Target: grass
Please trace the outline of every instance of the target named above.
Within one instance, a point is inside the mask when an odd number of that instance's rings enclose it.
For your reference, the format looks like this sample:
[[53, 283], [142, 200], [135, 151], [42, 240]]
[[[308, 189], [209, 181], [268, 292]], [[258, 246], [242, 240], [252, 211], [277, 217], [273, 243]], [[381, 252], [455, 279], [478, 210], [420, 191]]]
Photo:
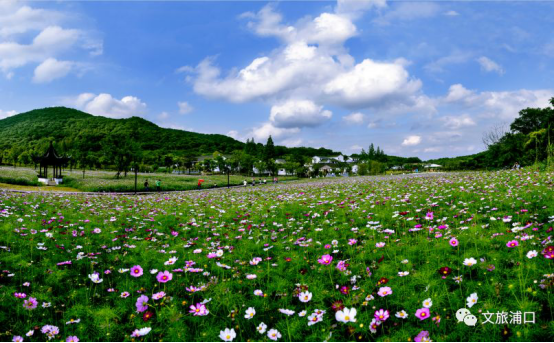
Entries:
[[[0, 340], [10, 340], [17, 335], [29, 340], [48, 340], [40, 330], [48, 324], [59, 328], [52, 340], [59, 341], [75, 335], [82, 341], [221, 341], [220, 332], [227, 328], [235, 331], [235, 341], [270, 341], [269, 330], [276, 329], [282, 337], [278, 341], [413, 341], [419, 333], [435, 341], [551, 341], [554, 337], [552, 259], [545, 258], [552, 243], [553, 174], [523, 171], [346, 178], [202, 192], [138, 195], [104, 195], [0, 192], [0, 321], [2, 325]], [[484, 313], [504, 312], [535, 312], [536, 324], [484, 324]], [[457, 322], [456, 312], [465, 306], [479, 319], [476, 327]], [[355, 322], [339, 322], [335, 308], [356, 308]], [[370, 326], [376, 310], [388, 310], [390, 317], [371, 331]], [[427, 298], [432, 301], [428, 318], [421, 320], [414, 315]], [[193, 315], [189, 306], [204, 303], [209, 312], [204, 316]], [[326, 311], [315, 325], [309, 325], [308, 317], [319, 310]], [[137, 312], [137, 298], [147, 296], [147, 311]], [[168, 282], [158, 282], [157, 275], [166, 270], [173, 276]], [[37, 299], [38, 307], [28, 310], [23, 304], [32, 297]], [[309, 302], [301, 302], [297, 294], [307, 291], [313, 295]], [[144, 271], [138, 278], [131, 275], [132, 266], [141, 266]], [[333, 256], [329, 265], [317, 262], [325, 255]], [[475, 292], [478, 301], [469, 308], [468, 297]], [[448, 266], [451, 273], [442, 279], [439, 269]], [[251, 319], [244, 318], [250, 306], [257, 312]], [[268, 326], [264, 335], [255, 329], [262, 322]], [[391, 294], [381, 297], [382, 287], [390, 287]], [[409, 315], [405, 320], [394, 315], [403, 310]], [[477, 261], [472, 267], [463, 264], [471, 257]], [[130, 337], [145, 327], [144, 336]], [[296, 312], [289, 316], [278, 310], [287, 309]], [[454, 237], [460, 242], [454, 248], [449, 242]], [[15, 298], [14, 293], [26, 293], [25, 299]], [[509, 241], [518, 241], [518, 247], [507, 247]], [[527, 258], [528, 252], [537, 251], [537, 257]], [[155, 301], [153, 297], [160, 292], [166, 295]], [[94, 283], [94, 272], [103, 281]], [[32, 337], [24, 337], [29, 330], [35, 330]]]
[[[81, 170], [64, 170], [64, 176], [63, 187], [68, 187], [87, 192], [134, 192], [135, 188], [135, 179], [134, 174], [129, 174], [125, 177], [116, 178], [114, 171], [86, 171], [84, 179]], [[197, 189], [198, 179], [204, 179], [203, 188], [226, 187], [227, 185], [227, 175], [182, 175], [166, 173], [138, 173], [137, 190], [141, 192], [145, 191], [144, 183], [147, 178], [150, 185], [148, 190], [153, 191], [156, 189], [155, 184], [155, 180], [161, 180], [161, 191], [179, 191]], [[0, 182], [10, 184], [36, 186], [41, 185], [38, 181], [36, 171], [30, 168], [26, 168], [0, 167]], [[244, 180], [251, 183], [252, 177], [236, 175], [230, 175], [230, 185], [238, 185], [242, 184]], [[280, 176], [279, 181], [296, 180], [296, 177], [288, 176]], [[261, 177], [255, 177], [256, 183]], [[266, 178], [270, 183], [272, 178]]]

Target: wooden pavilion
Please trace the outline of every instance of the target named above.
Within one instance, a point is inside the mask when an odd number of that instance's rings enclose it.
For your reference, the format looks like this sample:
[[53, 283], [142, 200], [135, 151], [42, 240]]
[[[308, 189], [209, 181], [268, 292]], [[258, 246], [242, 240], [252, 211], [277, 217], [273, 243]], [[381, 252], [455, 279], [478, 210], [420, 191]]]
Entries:
[[[56, 180], [62, 179], [62, 168], [69, 162], [70, 158], [63, 156], [59, 156], [53, 145], [51, 141], [49, 147], [43, 156], [38, 157], [37, 161], [40, 166], [39, 176], [38, 174], [39, 180], [44, 179], [45, 181], [52, 180]], [[49, 179], [48, 171], [49, 167], [52, 167], [52, 174]]]

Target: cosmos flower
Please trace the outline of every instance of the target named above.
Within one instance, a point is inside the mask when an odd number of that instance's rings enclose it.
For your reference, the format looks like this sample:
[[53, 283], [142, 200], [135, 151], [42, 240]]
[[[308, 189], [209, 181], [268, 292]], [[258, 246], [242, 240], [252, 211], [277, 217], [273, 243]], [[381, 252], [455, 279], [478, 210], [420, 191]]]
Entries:
[[96, 273], [90, 274], [88, 275], [89, 279], [94, 283], [100, 283], [104, 280], [100, 278], [99, 274], [95, 272]]
[[531, 250], [533, 251], [529, 251], [526, 255], [528, 259], [531, 259], [537, 256], [538, 256], [538, 252], [535, 250]]
[[319, 259], [318, 260], [319, 263], [323, 265], [328, 265], [332, 263], [333, 257], [331, 255], [327, 254], [325, 255], [324, 255]]
[[371, 320], [370, 327], [370, 332], [374, 334], [377, 332], [377, 329], [381, 322], [377, 321], [375, 318]]
[[383, 322], [387, 320], [390, 316], [390, 314], [388, 310], [381, 309], [376, 311], [375, 310], [374, 316], [375, 320], [376, 320], [379, 322]]
[[444, 280], [447, 276], [451, 274], [452, 270], [452, 269], [446, 266], [445, 267], [441, 267], [438, 271], [438, 272]]
[[312, 293], [308, 291], [304, 291], [306, 292], [301, 292], [299, 295], [299, 300], [304, 303], [305, 303], [309, 302], [312, 298]]
[[147, 335], [151, 330], [151, 328], [150, 327], [147, 327], [143, 328], [134, 330], [132, 334], [131, 333], [131, 337], [141, 337]]
[[261, 322], [257, 327], [256, 329], [260, 334], [264, 334], [266, 332], [267, 326], [265, 323]]
[[148, 306], [147, 301], [148, 303], [149, 299], [146, 295], [142, 295], [137, 299], [136, 303], [136, 307], [138, 312], [143, 312], [147, 310]]
[[476, 261], [472, 256], [471, 258], [467, 258], [463, 260], [465, 261], [462, 263], [466, 266], [472, 266], [476, 264], [477, 263], [477, 259]]
[[398, 318], [402, 319], [406, 319], [408, 316], [408, 314], [403, 310], [398, 312], [394, 315]]
[[414, 342], [429, 342], [431, 341], [429, 337], [429, 332], [427, 331], [422, 331], [414, 338]]
[[66, 342], [79, 342], [79, 338], [76, 336], [69, 336], [66, 338]]
[[419, 309], [418, 309], [415, 314], [415, 316], [421, 320], [423, 320], [429, 317], [430, 316], [430, 312], [429, 308], [424, 308], [426, 307]]
[[245, 314], [244, 318], [248, 319], [252, 319], [256, 313], [255, 308], [251, 307], [250, 307], [246, 310], [246, 314]]
[[166, 293], [162, 291], [154, 294], [153, 294], [152, 298], [153, 300], [157, 300], [161, 299], [166, 296]]
[[478, 298], [477, 293], [472, 293], [467, 299], [467, 306], [470, 308], [477, 303]]
[[267, 334], [267, 337], [272, 340], [275, 341], [276, 341], [282, 337], [281, 333], [278, 330], [274, 329], [270, 329]]
[[204, 304], [200, 303], [195, 304], [197, 305], [192, 305], [191, 304], [189, 313], [191, 313], [195, 316], [205, 316], [209, 314], [209, 311]]
[[24, 341], [23, 337], [19, 336], [13, 336], [12, 341], [13, 342], [22, 342]]
[[315, 313], [313, 313], [309, 316], [308, 317], [308, 326], [311, 326], [317, 323], [322, 321], [323, 320], [323, 316], [321, 314], [321, 316]]
[[432, 307], [433, 304], [431, 298], [428, 298], [423, 301], [422, 305], [424, 308], [428, 308]]
[[341, 300], [337, 300], [333, 302], [331, 307], [335, 312], [341, 310], [345, 307], [342, 301]]
[[381, 287], [378, 292], [377, 294], [382, 297], [384, 297], [393, 293], [392, 289], [389, 287]]
[[163, 272], [159, 272], [156, 277], [157, 281], [161, 283], [165, 283], [171, 280], [172, 280], [172, 275], [169, 271], [165, 271]]
[[402, 277], [409, 275], [409, 272], [407, 271], [400, 271], [402, 272], [398, 272], [398, 274], [401, 278]]
[[520, 243], [516, 240], [512, 240], [508, 242], [507, 241], [506, 246], [509, 248], [513, 248], [518, 246], [519, 244]]
[[458, 283], [458, 284], [462, 282], [463, 280], [462, 276], [456, 276], [452, 278], [454, 279], [453, 280], [457, 283]]
[[354, 307], [350, 309], [345, 307], [343, 310], [340, 310], [336, 312], [335, 317], [336, 320], [343, 323], [353, 322], [357, 322], [355, 317], [357, 313], [357, 311]]
[[24, 300], [24, 302], [23, 307], [28, 310], [32, 310], [36, 308], [38, 304], [36, 298], [31, 297], [27, 300]]
[[454, 247], [458, 246], [459, 242], [454, 236], [453, 239], [452, 237], [449, 241], [449, 244], [453, 247]]
[[233, 328], [230, 329], [226, 328], [222, 331], [220, 331], [220, 335], [219, 336], [222, 340], [226, 342], [230, 342], [233, 341], [234, 338], [236, 338], [236, 334]]
[[128, 292], [122, 292], [120, 296], [122, 298], [126, 298], [130, 296], [130, 293]]
[[379, 242], [374, 245], [378, 248], [381, 248], [385, 246], [387, 244], [383, 242]]
[[278, 309], [278, 311], [289, 316], [293, 315], [295, 312], [296, 311], [285, 309]]
[[255, 290], [254, 293], [253, 291], [254, 295], [263, 297], [264, 295], [263, 291], [262, 291], [258, 289], [259, 290]]

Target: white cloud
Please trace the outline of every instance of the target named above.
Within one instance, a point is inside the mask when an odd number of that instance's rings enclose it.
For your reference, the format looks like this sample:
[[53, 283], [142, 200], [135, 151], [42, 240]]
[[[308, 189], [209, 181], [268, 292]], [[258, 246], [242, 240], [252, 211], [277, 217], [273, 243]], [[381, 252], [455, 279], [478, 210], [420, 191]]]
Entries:
[[435, 16], [439, 12], [440, 8], [437, 4], [430, 2], [399, 2], [391, 9], [393, 10], [387, 12], [383, 15], [375, 19], [374, 22], [381, 25], [388, 25], [392, 22], [399, 21], [404, 21], [429, 18]]
[[476, 125], [476, 123], [468, 114], [464, 114], [460, 116], [445, 116], [440, 118], [440, 120], [444, 123], [443, 125], [445, 128], [455, 130], [463, 127], [474, 126]]
[[178, 102], [179, 112], [181, 114], [187, 114], [193, 111], [194, 108], [187, 102]]
[[281, 139], [281, 140], [289, 138], [293, 135], [300, 132], [300, 128], [279, 128], [274, 126], [270, 123], [265, 123], [260, 126], [253, 129], [251, 133], [247, 136], [253, 137], [256, 141], [261, 142], [265, 142], [270, 135], [275, 139]]
[[487, 118], [495, 118], [510, 121], [516, 118], [520, 110], [529, 107], [535, 108], [548, 106], [550, 98], [554, 97], [554, 89], [548, 89], [528, 90], [524, 89], [513, 91], [491, 91], [477, 92], [473, 90], [468, 90], [462, 84], [451, 85], [447, 96], [443, 98], [444, 103], [453, 104], [460, 104], [468, 108], [472, 108], [481, 116]]
[[502, 67], [498, 64], [492, 60], [484, 56], [481, 57], [477, 59], [477, 60], [481, 67], [481, 69], [487, 72], [495, 72], [500, 75], [504, 74], [504, 71]]
[[160, 113], [157, 117], [158, 119], [164, 121], [162, 120], [167, 120], [170, 116], [167, 112], [164, 111]]
[[[67, 29], [62, 27], [60, 22], [68, 15], [58, 11], [31, 8], [27, 6], [21, 6], [18, 2], [10, 1], [2, 1], [0, 8], [0, 70], [8, 80], [13, 77], [15, 69], [31, 64], [43, 65], [35, 76], [35, 82], [48, 82], [54, 79], [56, 75], [67, 75], [68, 65], [74, 62], [66, 61], [55, 64], [52, 60], [58, 60], [60, 56], [69, 52], [74, 55], [75, 51], [85, 51], [94, 56], [102, 53], [102, 41], [93, 37], [90, 33], [77, 29]], [[28, 36], [35, 35], [29, 43]], [[55, 67], [58, 72], [53, 74]]]
[[138, 98], [133, 96], [125, 96], [120, 100], [112, 97], [112, 95], [104, 93], [98, 95], [91, 93], [83, 93], [74, 98], [65, 99], [64, 103], [82, 110], [90, 114], [102, 116], [119, 119], [134, 116], [142, 116], [146, 114], [147, 110], [147, 105]]
[[234, 130], [229, 130], [231, 131], [228, 131], [226, 135], [230, 137], [238, 140], [239, 139], [239, 135], [238, 131]]
[[424, 66], [424, 69], [432, 73], [440, 73], [444, 72], [446, 67], [451, 65], [460, 64], [464, 63], [471, 59], [473, 53], [469, 52], [455, 51], [450, 54], [450, 55], [442, 57], [435, 61], [431, 62]]
[[4, 111], [0, 109], [0, 119], [4, 119], [17, 114], [19, 113], [14, 110], [8, 111]]
[[411, 79], [400, 61], [393, 63], [376, 62], [368, 59], [365, 59], [351, 70], [340, 74], [330, 81], [324, 87], [324, 93], [330, 96], [334, 101], [347, 107], [355, 107], [360, 108], [379, 105], [388, 102], [392, 100], [402, 102], [420, 90], [422, 84], [420, 80]]
[[324, 110], [323, 106], [319, 106], [308, 100], [288, 100], [286, 102], [272, 106], [270, 113], [270, 121], [273, 126], [281, 128], [292, 128], [313, 127], [318, 126], [330, 119], [332, 116], [332, 112], [328, 110]]
[[359, 112], [355, 112], [343, 117], [343, 121], [344, 121], [348, 124], [361, 124], [363, 123], [365, 118], [364, 114], [363, 114]]
[[458, 16], [459, 14], [459, 13], [453, 10], [450, 10], [446, 12], [443, 14], [446, 16]]
[[59, 61], [53, 58], [48, 58], [38, 66], [35, 68], [34, 73], [33, 82], [38, 83], [49, 83], [55, 79], [65, 77], [72, 69], [75, 65], [75, 63], [70, 61]]
[[412, 146], [419, 145], [421, 142], [421, 137], [416, 135], [412, 135], [405, 138], [402, 143], [402, 146]]

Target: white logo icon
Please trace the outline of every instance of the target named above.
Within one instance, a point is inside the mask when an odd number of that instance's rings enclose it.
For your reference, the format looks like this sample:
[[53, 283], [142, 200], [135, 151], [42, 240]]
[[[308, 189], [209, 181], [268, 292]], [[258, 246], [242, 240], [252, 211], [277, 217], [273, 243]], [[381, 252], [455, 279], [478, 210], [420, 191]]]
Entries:
[[477, 322], [477, 317], [471, 314], [469, 310], [465, 308], [460, 308], [456, 313], [456, 317], [458, 320], [458, 322], [463, 322], [467, 325], [470, 326], [474, 326]]

